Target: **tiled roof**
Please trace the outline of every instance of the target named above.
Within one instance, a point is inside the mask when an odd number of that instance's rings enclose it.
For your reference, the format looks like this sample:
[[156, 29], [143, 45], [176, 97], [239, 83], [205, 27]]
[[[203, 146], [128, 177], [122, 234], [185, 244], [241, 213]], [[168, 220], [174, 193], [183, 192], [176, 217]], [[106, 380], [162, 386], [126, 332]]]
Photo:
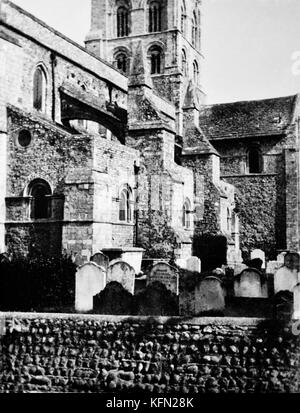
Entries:
[[246, 101], [205, 106], [200, 107], [200, 127], [209, 140], [215, 139], [274, 135], [282, 134], [291, 123], [294, 115], [295, 106], [299, 95], [290, 96], [264, 100], [250, 101]]

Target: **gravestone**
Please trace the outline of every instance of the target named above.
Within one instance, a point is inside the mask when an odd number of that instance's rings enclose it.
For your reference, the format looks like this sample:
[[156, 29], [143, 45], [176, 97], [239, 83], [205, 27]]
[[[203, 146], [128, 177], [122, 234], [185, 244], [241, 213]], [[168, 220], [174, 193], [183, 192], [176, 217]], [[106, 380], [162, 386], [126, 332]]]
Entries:
[[266, 264], [265, 255], [264, 251], [263, 251], [259, 249], [256, 249], [251, 252], [251, 260], [258, 259], [262, 260], [263, 263], [261, 268], [265, 269], [266, 268]]
[[300, 268], [300, 258], [298, 253], [287, 253], [284, 258], [284, 266], [292, 271], [295, 270], [298, 272], [299, 272]]
[[247, 269], [249, 267], [245, 264], [236, 264], [234, 267], [234, 276], [240, 275], [241, 274], [243, 270]]
[[87, 312], [93, 310], [93, 297], [98, 293], [104, 289], [106, 285], [106, 273], [105, 269], [92, 262], [89, 262], [78, 268], [76, 274], [75, 301], [75, 307], [76, 311], [81, 312]]
[[280, 264], [284, 264], [284, 258], [287, 253], [288, 252], [280, 252], [282, 253], [278, 254], [277, 258], [277, 262], [282, 263]]
[[283, 264], [277, 261], [269, 261], [267, 264], [266, 273], [274, 275], [278, 269], [282, 267], [283, 265]]
[[168, 264], [160, 262], [154, 265], [150, 273], [147, 278], [147, 286], [155, 282], [159, 282], [167, 287], [168, 290], [177, 295], [179, 295], [179, 275], [176, 269], [172, 267]]
[[109, 265], [109, 258], [101, 252], [98, 252], [91, 257], [90, 261], [95, 263], [101, 267], [107, 269]]
[[122, 285], [124, 289], [128, 291], [129, 293], [134, 294], [135, 286], [135, 272], [134, 268], [127, 263], [123, 261], [119, 260], [113, 260], [109, 265], [107, 272], [107, 284], [111, 282], [115, 281]]
[[186, 260], [186, 269], [189, 271], [194, 272], [201, 273], [201, 260], [197, 257], [193, 256]]
[[298, 283], [294, 288], [293, 292], [294, 300], [293, 318], [299, 320], [300, 318], [300, 283]]
[[274, 319], [285, 320], [291, 320], [293, 316], [294, 310], [294, 295], [292, 292], [285, 290], [286, 291], [281, 291], [274, 295], [273, 300], [272, 298], [274, 309], [274, 313], [273, 315]]
[[281, 291], [288, 291], [293, 292], [294, 287], [298, 284], [298, 273], [297, 269], [292, 270], [284, 266], [277, 271], [276, 272], [274, 276], [274, 290], [275, 294], [276, 294]]
[[252, 298], [260, 298], [267, 297], [267, 292], [263, 285], [262, 279], [262, 275], [260, 271], [253, 268], [249, 268], [242, 271], [240, 275], [236, 277], [234, 284], [234, 290], [236, 298], [237, 297]]
[[195, 288], [195, 316], [205, 313], [212, 312], [223, 312], [225, 309], [225, 293], [222, 284], [221, 280], [219, 278], [210, 276], [202, 280], [198, 284]]

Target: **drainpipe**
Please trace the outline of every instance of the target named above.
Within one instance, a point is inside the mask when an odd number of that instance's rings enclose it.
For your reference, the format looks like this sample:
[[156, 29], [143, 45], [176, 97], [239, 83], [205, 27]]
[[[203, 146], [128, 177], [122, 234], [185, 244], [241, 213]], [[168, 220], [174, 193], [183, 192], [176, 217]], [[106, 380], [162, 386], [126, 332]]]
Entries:
[[57, 64], [57, 60], [56, 55], [54, 52], [51, 52], [50, 57], [51, 62], [52, 80], [52, 119], [54, 123], [56, 119], [56, 93], [55, 86], [56, 88], [55, 81], [55, 68]]

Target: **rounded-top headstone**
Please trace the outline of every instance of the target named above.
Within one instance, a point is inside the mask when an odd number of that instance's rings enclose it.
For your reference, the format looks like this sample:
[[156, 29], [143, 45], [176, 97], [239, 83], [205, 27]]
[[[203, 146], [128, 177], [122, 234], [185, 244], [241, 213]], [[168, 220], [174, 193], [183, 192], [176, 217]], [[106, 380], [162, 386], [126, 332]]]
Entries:
[[75, 307], [76, 311], [81, 312], [88, 312], [93, 310], [93, 297], [105, 288], [106, 284], [106, 270], [103, 268], [92, 262], [88, 262], [78, 268], [76, 273], [75, 298]]
[[195, 311], [196, 315], [207, 312], [212, 311], [223, 311], [225, 308], [225, 293], [223, 287], [222, 281], [217, 277], [213, 276], [209, 276], [201, 280], [196, 287], [195, 292]]
[[109, 264], [109, 259], [106, 255], [101, 252], [98, 252], [91, 257], [90, 261], [91, 261], [104, 268], [107, 269]]
[[132, 294], [134, 294], [135, 284], [135, 271], [133, 267], [127, 263], [121, 260], [113, 260], [109, 265], [107, 271], [107, 284], [114, 281], [120, 283], [126, 290]]
[[154, 265], [150, 273], [147, 277], [147, 286], [154, 282], [159, 282], [167, 287], [168, 290], [177, 295], [179, 294], [179, 275], [177, 269], [173, 267], [166, 263], [161, 262]]

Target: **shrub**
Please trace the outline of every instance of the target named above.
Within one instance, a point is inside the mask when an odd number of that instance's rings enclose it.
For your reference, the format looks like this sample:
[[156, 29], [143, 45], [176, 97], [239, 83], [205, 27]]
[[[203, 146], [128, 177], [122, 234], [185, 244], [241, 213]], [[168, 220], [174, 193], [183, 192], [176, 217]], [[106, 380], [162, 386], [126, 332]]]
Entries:
[[18, 258], [11, 261], [3, 260], [0, 264], [0, 309], [3, 311], [42, 311], [46, 309], [58, 310], [62, 307], [74, 306], [75, 288], [75, 276], [76, 268], [71, 259], [68, 257], [51, 258], [39, 255], [39, 256], [28, 258]]

